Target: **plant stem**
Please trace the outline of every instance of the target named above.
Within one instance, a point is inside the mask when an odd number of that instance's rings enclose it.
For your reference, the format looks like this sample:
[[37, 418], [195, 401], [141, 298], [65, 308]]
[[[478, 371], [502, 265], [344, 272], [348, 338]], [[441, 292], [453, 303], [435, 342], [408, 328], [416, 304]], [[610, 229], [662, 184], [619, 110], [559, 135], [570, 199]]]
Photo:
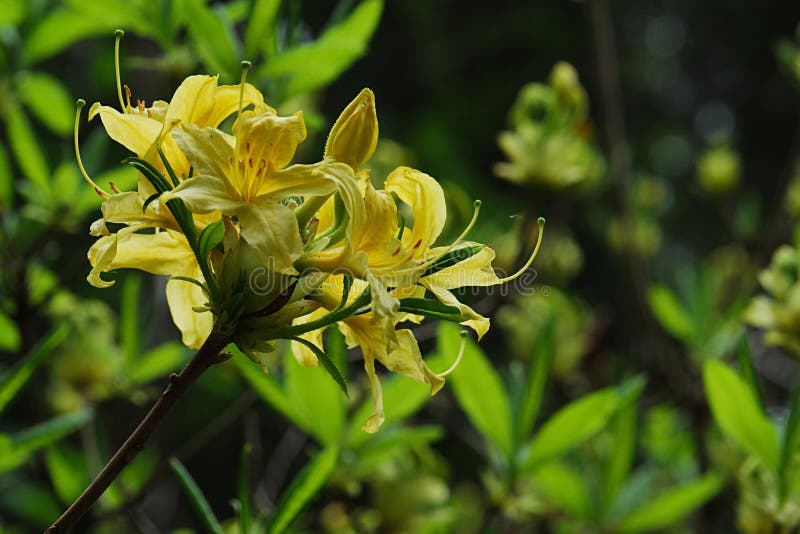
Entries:
[[189, 388], [216, 360], [219, 353], [227, 344], [228, 340], [222, 336], [212, 333], [192, 359], [179, 374], [170, 376], [170, 381], [156, 402], [146, 416], [81, 495], [45, 532], [45, 534], [66, 533], [83, 517], [119, 475], [126, 465], [131, 462], [144, 447], [147, 441], [164, 417]]

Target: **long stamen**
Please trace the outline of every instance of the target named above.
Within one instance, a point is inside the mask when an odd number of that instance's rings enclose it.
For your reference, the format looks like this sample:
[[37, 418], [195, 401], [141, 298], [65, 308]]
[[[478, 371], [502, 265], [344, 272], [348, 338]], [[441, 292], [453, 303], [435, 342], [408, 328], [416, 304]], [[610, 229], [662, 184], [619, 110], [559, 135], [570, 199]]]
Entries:
[[496, 284], [503, 284], [514, 280], [526, 272], [533, 262], [538, 253], [542, 242], [543, 232], [545, 221], [544, 217], [540, 217], [537, 222], [539, 227], [539, 233], [535, 247], [531, 255], [523, 267], [514, 274], [499, 280]]
[[121, 74], [120, 63], [120, 45], [121, 39], [124, 35], [124, 31], [118, 28], [115, 32], [115, 42], [114, 55], [116, 82], [117, 94], [122, 113], [126, 113], [126, 109], [122, 94]]
[[459, 351], [455, 360], [451, 367], [436, 376], [443, 379], [452, 373], [458, 366], [465, 352], [466, 344], [468, 333], [465, 329], [460, 332], [461, 337], [461, 341]]
[[74, 148], [79, 169], [84, 179], [93, 187], [95, 191], [101, 198], [106, 199], [110, 197], [111, 195], [98, 186], [89, 176], [83, 164], [80, 153], [79, 142], [79, 124], [81, 112], [86, 103], [84, 99], [78, 99], [76, 102], [76, 113], [74, 127]]
[[252, 64], [250, 61], [241, 61], [242, 70], [240, 82], [239, 105], [238, 104], [237, 119], [241, 114], [243, 106], [244, 89], [246, 82], [248, 72]]

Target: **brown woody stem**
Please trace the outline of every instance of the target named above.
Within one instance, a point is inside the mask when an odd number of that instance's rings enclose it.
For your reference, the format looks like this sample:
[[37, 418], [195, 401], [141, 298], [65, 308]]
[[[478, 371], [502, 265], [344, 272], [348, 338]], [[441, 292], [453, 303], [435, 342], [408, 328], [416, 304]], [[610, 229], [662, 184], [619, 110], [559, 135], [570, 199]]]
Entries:
[[179, 374], [170, 376], [170, 381], [154, 405], [141, 422], [86, 489], [68, 509], [46, 530], [45, 534], [67, 533], [84, 516], [120, 474], [127, 464], [131, 462], [144, 447], [147, 441], [164, 417], [197, 379], [216, 361], [220, 351], [227, 345], [228, 340], [221, 336], [212, 333], [192, 359]]

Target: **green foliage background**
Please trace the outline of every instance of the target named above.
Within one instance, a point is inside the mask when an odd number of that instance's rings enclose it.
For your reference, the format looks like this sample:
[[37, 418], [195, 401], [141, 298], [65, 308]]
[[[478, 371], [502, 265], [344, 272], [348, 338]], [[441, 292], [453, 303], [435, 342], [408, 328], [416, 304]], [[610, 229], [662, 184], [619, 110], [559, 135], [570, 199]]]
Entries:
[[[121, 72], [135, 99], [166, 98], [188, 73], [217, 73], [224, 83], [237, 83], [242, 58], [254, 62], [249, 79], [283, 115], [303, 108], [310, 133], [297, 160], [313, 161], [337, 112], [365, 85], [376, 92], [382, 142], [370, 165], [376, 181], [395, 165], [410, 164], [441, 180], [448, 194], [451, 234], [457, 234], [471, 214], [473, 198], [484, 201], [474, 238], [496, 248], [499, 267], [512, 273], [536, 238], [536, 216], [549, 219], [543, 250], [524, 288], [465, 295], [494, 325], [480, 346], [468, 341], [463, 361], [433, 400], [424, 386], [398, 376], [385, 381], [386, 424], [377, 436], [360, 431], [370, 403], [356, 353], [347, 351], [338, 331], [328, 331], [326, 351], [349, 380], [349, 398], [321, 369], [301, 368], [281, 346], [267, 375], [240, 354], [205, 375], [77, 530], [81, 532], [731, 532], [793, 532], [800, 528], [798, 358], [800, 347], [800, 268], [797, 221], [800, 210], [800, 34], [800, 8], [789, 2], [440, 1], [162, 0], [0, 0], [0, 534], [42, 531], [80, 493], [156, 397], [167, 377], [191, 357], [178, 340], [163, 299], [162, 280], [120, 271], [115, 289], [99, 291], [86, 284], [89, 223], [98, 217], [99, 200], [77, 173], [71, 141], [75, 98], [114, 104], [113, 30], [124, 29]], [[118, 163], [125, 154], [96, 124], [82, 125], [82, 157], [97, 182], [131, 190], [137, 175]], [[430, 323], [415, 329], [431, 369], [447, 369], [461, 342], [457, 327]]]

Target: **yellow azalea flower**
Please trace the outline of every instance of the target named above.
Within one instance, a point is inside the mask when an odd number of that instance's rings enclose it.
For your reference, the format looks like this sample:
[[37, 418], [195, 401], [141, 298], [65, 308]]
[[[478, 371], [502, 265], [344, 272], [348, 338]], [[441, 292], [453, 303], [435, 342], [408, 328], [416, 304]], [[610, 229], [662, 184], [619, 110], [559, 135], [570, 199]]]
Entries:
[[237, 215], [242, 237], [260, 253], [265, 261], [274, 261], [273, 268], [279, 272], [293, 274], [297, 272], [293, 265], [303, 252], [300, 230], [293, 211], [280, 202], [290, 196], [327, 196], [338, 190], [347, 198], [358, 197], [357, 186], [351, 169], [347, 165], [328, 163], [309, 165], [294, 165], [284, 168], [293, 158], [297, 145], [305, 139], [306, 133], [301, 111], [289, 117], [280, 117], [271, 110], [261, 113], [252, 111], [242, 112], [233, 125], [233, 136], [216, 129], [188, 126], [172, 132], [177, 144], [188, 157], [197, 173], [161, 197], [162, 203], [174, 198], [181, 199], [191, 212], [202, 214], [217, 210], [227, 215]]
[[[384, 420], [381, 382], [376, 371], [375, 364], [376, 360], [389, 370], [408, 377], [416, 381], [429, 384], [432, 395], [439, 391], [444, 383], [444, 375], [438, 375], [429, 369], [422, 358], [417, 342], [410, 329], [395, 330], [395, 341], [390, 343], [379, 324], [374, 320], [371, 312], [345, 318], [340, 325], [348, 347], [361, 347], [373, 402], [373, 412], [364, 424], [364, 430], [373, 433], [379, 429]], [[327, 278], [320, 288], [321, 292], [314, 297], [324, 307], [297, 320], [295, 324], [304, 324], [323, 317], [329, 310], [335, 309], [342, 299], [344, 283], [344, 275], [335, 275]], [[299, 363], [306, 366], [317, 366], [317, 358], [303, 343], [293, 342], [292, 350]], [[354, 280], [347, 302], [352, 303], [367, 286], [366, 281]], [[302, 337], [321, 348], [322, 346], [322, 330], [316, 330]], [[393, 297], [421, 297], [420, 288], [409, 290], [393, 290]], [[393, 330], [397, 323], [405, 321], [419, 322], [422, 318], [407, 314], [397, 314], [394, 318]]]
[[[134, 233], [145, 228], [141, 226], [129, 226], [112, 235], [104, 236], [98, 239], [89, 250], [88, 256], [92, 269], [88, 279], [95, 287], [108, 287], [114, 283], [101, 279], [100, 273], [122, 268], [136, 268], [153, 274], [175, 277], [179, 276], [192, 278], [202, 282], [203, 278], [193, 252], [183, 234], [169, 230], [150, 234]], [[192, 308], [204, 306], [209, 299], [197, 285], [178, 279], [172, 279], [167, 282], [166, 295], [173, 320], [181, 332], [183, 343], [190, 348], [198, 348], [211, 332], [213, 320], [212, 313], [197, 313]]]

